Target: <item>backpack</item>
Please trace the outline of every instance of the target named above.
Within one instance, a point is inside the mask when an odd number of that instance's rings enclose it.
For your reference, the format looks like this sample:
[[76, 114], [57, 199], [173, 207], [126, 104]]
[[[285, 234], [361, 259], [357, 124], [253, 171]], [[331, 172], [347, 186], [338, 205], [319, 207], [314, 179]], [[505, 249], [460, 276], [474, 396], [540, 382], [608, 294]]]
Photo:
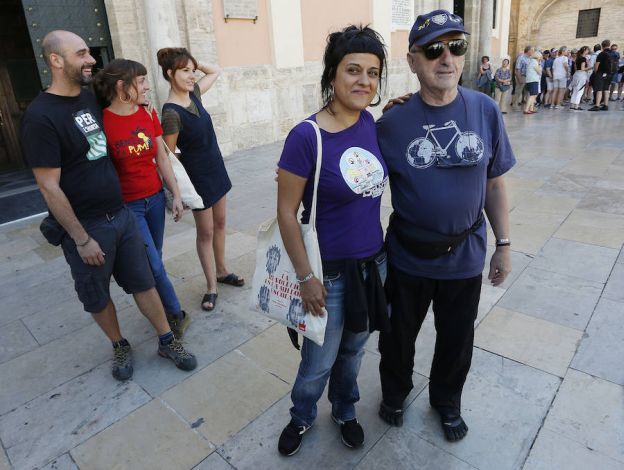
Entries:
[[608, 54], [610, 62], [609, 65], [610, 74], [615, 74], [618, 72], [619, 54], [618, 54], [614, 52], [609, 52]]

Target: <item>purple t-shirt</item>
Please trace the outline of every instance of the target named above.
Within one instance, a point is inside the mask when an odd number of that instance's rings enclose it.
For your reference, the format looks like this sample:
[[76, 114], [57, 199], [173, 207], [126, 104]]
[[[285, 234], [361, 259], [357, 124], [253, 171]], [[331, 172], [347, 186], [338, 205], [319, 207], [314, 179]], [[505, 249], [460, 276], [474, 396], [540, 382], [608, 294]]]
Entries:
[[[381, 249], [383, 242], [383, 232], [380, 220], [381, 197], [387, 181], [387, 169], [377, 142], [375, 121], [369, 112], [363, 111], [355, 124], [345, 130], [334, 133], [321, 130], [323, 156], [318, 189], [317, 216], [317, 229], [322, 260], [359, 259], [373, 255]], [[293, 128], [287, 137], [278, 167], [307, 179], [303, 197], [304, 210], [302, 216], [302, 223], [308, 223], [311, 205], [317, 154], [316, 135], [311, 124], [303, 122]], [[308, 119], [316, 121], [316, 115]]]

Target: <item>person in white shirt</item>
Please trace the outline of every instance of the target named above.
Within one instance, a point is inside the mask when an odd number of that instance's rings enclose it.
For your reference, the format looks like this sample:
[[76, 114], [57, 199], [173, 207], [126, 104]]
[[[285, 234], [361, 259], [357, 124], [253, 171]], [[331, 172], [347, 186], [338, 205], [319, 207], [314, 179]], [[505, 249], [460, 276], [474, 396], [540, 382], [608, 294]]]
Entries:
[[568, 57], [569, 53], [568, 48], [564, 46], [559, 49], [557, 58], [554, 61], [552, 69], [554, 90], [553, 97], [553, 109], [558, 109], [561, 102], [564, 96], [567, 85], [567, 81], [569, 72]]

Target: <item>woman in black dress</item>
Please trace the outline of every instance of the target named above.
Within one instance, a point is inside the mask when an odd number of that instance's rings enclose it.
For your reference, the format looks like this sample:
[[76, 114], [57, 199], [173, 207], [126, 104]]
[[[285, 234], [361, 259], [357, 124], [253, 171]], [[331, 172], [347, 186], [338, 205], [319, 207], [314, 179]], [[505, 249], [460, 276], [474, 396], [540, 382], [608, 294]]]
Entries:
[[[168, 147], [173, 151], [177, 146], [181, 152], [181, 160], [196, 190], [203, 200], [205, 209], [193, 210], [197, 231], [197, 250], [207, 283], [207, 291], [202, 300], [202, 309], [209, 311], [215, 309], [217, 296], [217, 282], [238, 286], [244, 285], [244, 280], [235, 274], [228, 271], [225, 264], [225, 241], [226, 193], [232, 188], [218, 144], [211, 118], [201, 103], [201, 95], [210, 89], [220, 74], [220, 69], [216, 66], [211, 66], [198, 63], [185, 48], [165, 48], [158, 51], [157, 56], [164, 77], [171, 85], [167, 101], [164, 105], [162, 116], [163, 138]], [[204, 75], [196, 81], [195, 70], [200, 70]]]

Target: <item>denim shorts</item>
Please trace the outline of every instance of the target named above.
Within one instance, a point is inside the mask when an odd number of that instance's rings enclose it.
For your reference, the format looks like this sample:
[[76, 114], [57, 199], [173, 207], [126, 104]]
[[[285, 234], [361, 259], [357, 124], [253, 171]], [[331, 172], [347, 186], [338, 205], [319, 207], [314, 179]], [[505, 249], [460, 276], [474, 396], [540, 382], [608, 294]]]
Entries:
[[118, 211], [98, 217], [80, 221], [82, 225], [92, 239], [96, 240], [105, 254], [104, 258], [105, 262], [103, 266], [91, 266], [84, 263], [77, 251], [76, 244], [69, 236], [65, 236], [62, 242], [62, 246], [65, 257], [69, 265], [79, 299], [87, 312], [94, 313], [102, 312], [110, 300], [110, 279], [112, 274], [120, 287], [124, 289], [126, 293], [132, 294], [145, 291], [155, 286], [144, 243], [138, 228], [134, 214], [125, 206]]
[[534, 96], [538, 95], [539, 89], [539, 82], [530, 82], [525, 85], [530, 96]]

